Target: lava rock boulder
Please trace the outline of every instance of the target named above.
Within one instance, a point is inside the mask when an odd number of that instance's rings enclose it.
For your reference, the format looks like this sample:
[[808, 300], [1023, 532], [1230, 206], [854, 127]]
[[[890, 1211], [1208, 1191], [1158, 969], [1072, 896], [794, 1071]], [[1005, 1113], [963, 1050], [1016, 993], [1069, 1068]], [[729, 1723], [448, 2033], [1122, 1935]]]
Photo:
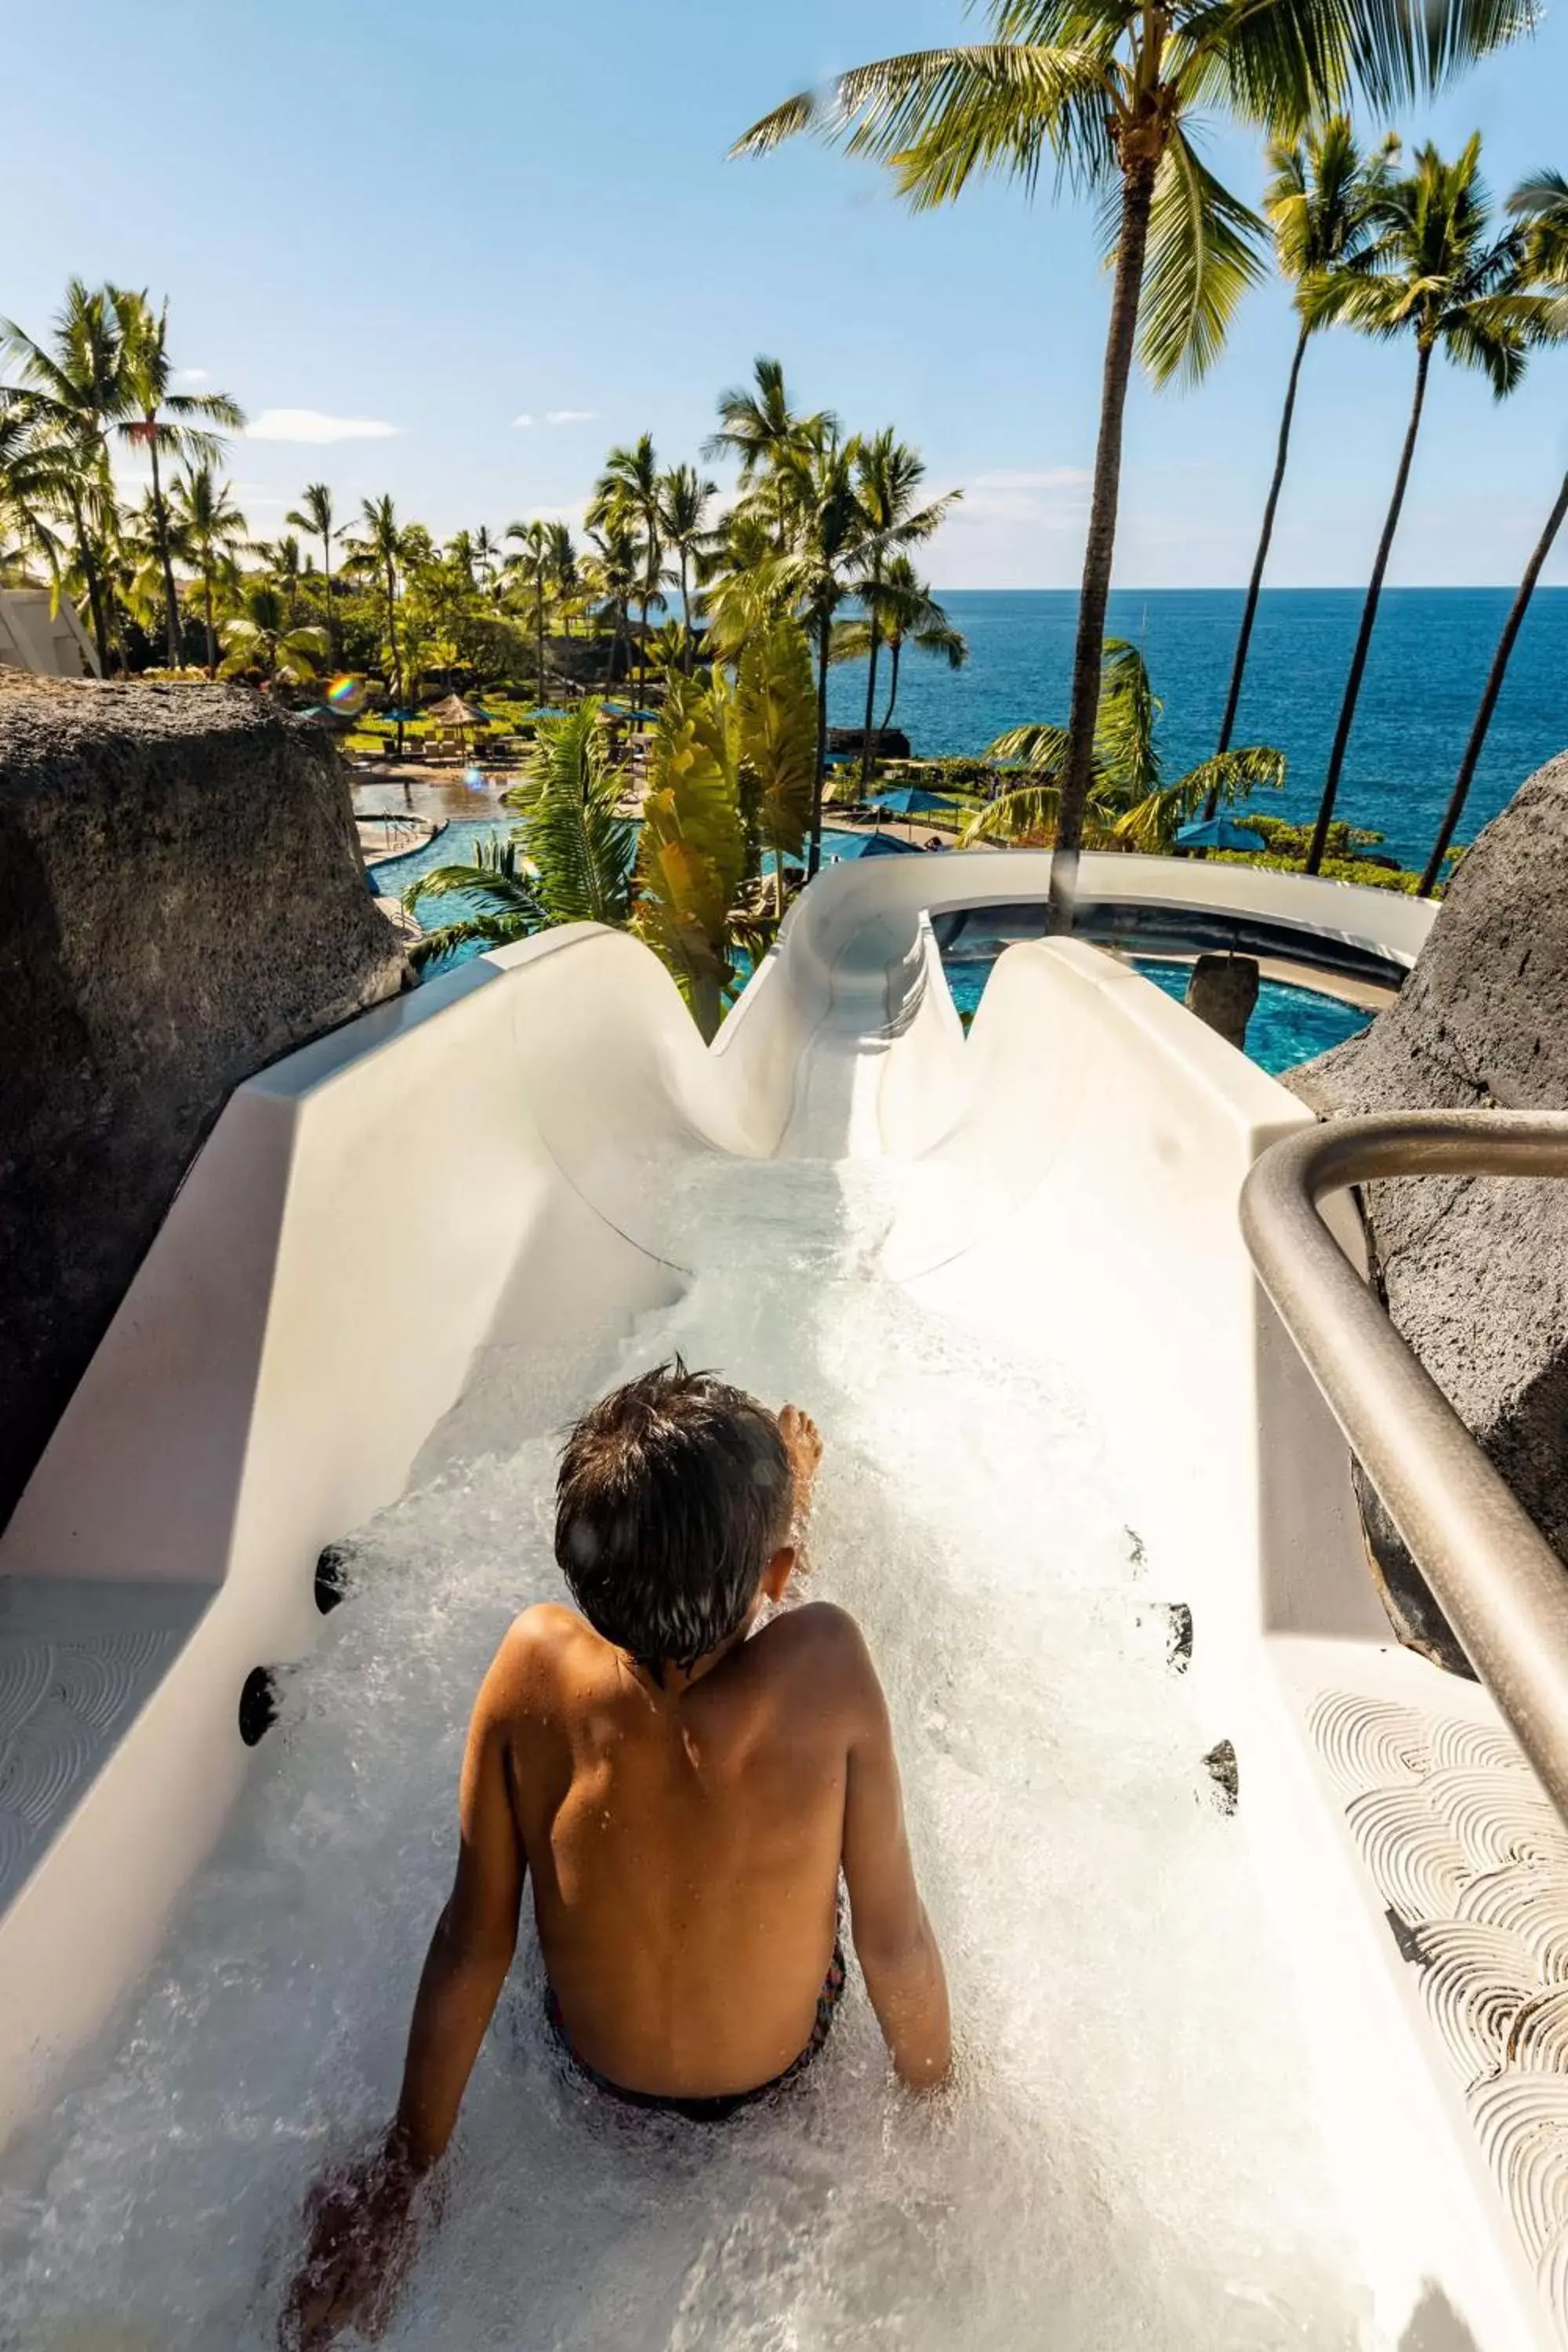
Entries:
[[247, 688], [217, 685], [52, 681], [0, 669], [0, 1244], [7, 1276], [0, 1295], [0, 1523], [5, 1518], [162, 1221], [184, 1171], [234, 1087], [262, 1066], [404, 987], [408, 971], [398, 939], [368, 892], [352, 819], [348, 772], [326, 732]]
[[[1399, 997], [1361, 1034], [1295, 1073], [1288, 1083], [1321, 1115], [1336, 1117], [1401, 1108], [1568, 1108], [1568, 753], [1531, 777], [1461, 861], [1424, 951]], [[1568, 1180], [1422, 1177], [1369, 1186], [1364, 1202], [1376, 1273], [1391, 1316], [1521, 1503], [1568, 1563]], [[1464, 1671], [1462, 1655], [1373, 1492], [1360, 1480], [1370, 1549], [1401, 1638]]]

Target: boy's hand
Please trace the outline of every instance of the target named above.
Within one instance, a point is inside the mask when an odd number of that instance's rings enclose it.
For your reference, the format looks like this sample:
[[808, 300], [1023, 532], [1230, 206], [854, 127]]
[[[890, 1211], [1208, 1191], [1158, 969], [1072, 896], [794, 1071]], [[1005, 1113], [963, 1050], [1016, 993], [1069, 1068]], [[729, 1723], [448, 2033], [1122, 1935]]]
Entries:
[[816, 1476], [823, 1452], [823, 1441], [815, 1421], [802, 1409], [787, 1402], [777, 1416], [780, 1433], [792, 1466], [795, 1483], [795, 1517], [797, 1524], [805, 1521], [809, 1512]]
[[280, 2352], [323, 2352], [350, 2326], [374, 2339], [384, 2327], [413, 2250], [412, 2202], [421, 2177], [391, 2135], [370, 2158], [323, 2179], [307, 2199], [304, 2212], [309, 2244], [279, 2323]]

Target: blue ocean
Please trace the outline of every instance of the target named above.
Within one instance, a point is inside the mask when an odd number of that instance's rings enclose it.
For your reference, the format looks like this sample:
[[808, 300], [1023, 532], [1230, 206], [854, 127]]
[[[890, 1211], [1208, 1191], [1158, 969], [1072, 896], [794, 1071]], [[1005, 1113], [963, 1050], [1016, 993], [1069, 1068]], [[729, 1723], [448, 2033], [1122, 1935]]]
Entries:
[[[1390, 589], [1383, 598], [1336, 812], [1355, 825], [1381, 832], [1402, 864], [1419, 866], [1434, 838], [1513, 593], [1509, 588]], [[952, 591], [940, 597], [952, 622], [968, 638], [971, 656], [962, 671], [906, 650], [893, 722], [906, 732], [917, 755], [980, 754], [1004, 730], [1030, 719], [1067, 720], [1077, 596], [1069, 591]], [[1236, 741], [1276, 744], [1289, 762], [1284, 793], [1259, 796], [1260, 809], [1302, 819], [1314, 814], [1361, 612], [1360, 590], [1266, 590], [1258, 606]], [[1169, 779], [1212, 752], [1224, 704], [1243, 598], [1241, 590], [1172, 590], [1113, 593], [1107, 631], [1140, 643], [1164, 709], [1162, 740]], [[1568, 745], [1568, 588], [1538, 590], [1520, 637], [1459, 835], [1469, 840], [1537, 766]], [[836, 670], [829, 685], [833, 723], [858, 725], [864, 712], [864, 663]], [[886, 701], [886, 656], [879, 675], [878, 716]]]

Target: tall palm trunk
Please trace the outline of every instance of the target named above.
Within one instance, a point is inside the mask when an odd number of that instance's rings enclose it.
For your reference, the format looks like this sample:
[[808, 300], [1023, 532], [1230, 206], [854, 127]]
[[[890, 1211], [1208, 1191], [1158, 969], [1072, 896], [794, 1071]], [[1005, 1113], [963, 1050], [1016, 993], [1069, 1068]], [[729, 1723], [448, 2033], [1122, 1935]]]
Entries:
[[810, 834], [807, 864], [807, 881], [815, 877], [820, 870], [822, 825], [827, 725], [827, 686], [832, 623], [830, 614], [824, 613], [818, 619], [816, 702], [816, 740]]
[[209, 558], [203, 571], [204, 611], [207, 673], [209, 679], [215, 677], [216, 666], [214, 616], [213, 589]]
[[[393, 689], [400, 714], [406, 706], [396, 628], [395, 572], [390, 558], [386, 564], [384, 586], [387, 598], [388, 643], [393, 677]], [[405, 757], [405, 721], [400, 715], [397, 722], [397, 757], [400, 762]], [[408, 782], [405, 777], [405, 797], [410, 797]]]
[[890, 641], [890, 664], [889, 698], [879, 732], [885, 735], [889, 730], [897, 698], [902, 640], [901, 635], [895, 635]]
[[1118, 251], [1103, 371], [1101, 409], [1075, 646], [1068, 750], [1065, 760], [1046, 918], [1047, 932], [1070, 931], [1083, 824], [1091, 783], [1102, 668], [1105, 622], [1115, 547], [1124, 410], [1134, 351], [1149, 223], [1158, 163], [1157, 155], [1138, 152], [1124, 163]]
[[1401, 513], [1420, 425], [1432, 353], [1430, 344], [1419, 346], [1415, 383], [1411, 413], [1393, 492], [1370, 581], [1315, 825], [1304, 869], [1310, 876], [1320, 872], [1376, 617], [1383, 583]]
[[[880, 626], [874, 596], [869, 625], [867, 689], [866, 693], [860, 771], [860, 785], [863, 797], [868, 784], [871, 753], [875, 690], [880, 639]], [[873, 567], [873, 589], [879, 585], [879, 559]]]
[[546, 704], [544, 661], [544, 604], [543, 584], [542, 577], [536, 583], [536, 689], [538, 704], [542, 709]]
[[324, 621], [327, 637], [329, 667], [336, 669], [335, 625], [332, 601], [332, 579], [331, 562], [331, 532], [323, 532]]
[[1495, 651], [1481, 700], [1439, 832], [1418, 886], [1421, 895], [1430, 896], [1436, 883], [1441, 866], [1461, 816], [1497, 704], [1514, 646], [1542, 570], [1568, 510], [1568, 478], [1565, 474], [1549, 517], [1527, 566]]
[[101, 675], [109, 674], [110, 652], [101, 586], [97, 562], [79, 501], [73, 489], [70, 495], [71, 513], [78, 554], [86, 584], [93, 635]]
[[690, 618], [689, 590], [689, 552], [686, 543], [682, 542], [679, 551], [680, 580], [679, 583], [682, 606], [682, 666], [684, 674], [689, 677], [692, 674], [693, 640]]
[[[1289, 373], [1285, 401], [1279, 426], [1274, 470], [1265, 507], [1258, 541], [1237, 640], [1226, 701], [1216, 748], [1216, 755], [1229, 750], [1235, 727], [1255, 619], [1287, 464], [1299, 380], [1310, 332], [1304, 326], [1300, 332]], [[1205, 819], [1212, 820], [1217, 812], [1218, 790], [1210, 793], [1205, 810]]]
[[170, 668], [180, 667], [179, 616], [166, 511], [163, 501], [159, 473], [155, 419], [147, 420], [151, 430], [148, 445], [151, 463], [153, 508], [164, 586], [167, 657]]

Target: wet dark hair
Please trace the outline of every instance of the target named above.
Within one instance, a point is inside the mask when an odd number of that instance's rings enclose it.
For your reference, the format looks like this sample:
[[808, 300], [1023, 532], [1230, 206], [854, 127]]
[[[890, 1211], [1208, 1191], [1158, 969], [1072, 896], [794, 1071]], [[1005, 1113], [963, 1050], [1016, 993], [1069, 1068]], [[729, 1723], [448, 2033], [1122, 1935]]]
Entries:
[[566, 1441], [558, 1473], [555, 1555], [574, 1598], [595, 1629], [661, 1682], [666, 1665], [688, 1669], [737, 1630], [752, 1604], [769, 1559], [787, 1540], [793, 1507], [793, 1474], [775, 1415], [754, 1399], [706, 1372], [689, 1372], [679, 1356], [611, 1392], [582, 1417]]

